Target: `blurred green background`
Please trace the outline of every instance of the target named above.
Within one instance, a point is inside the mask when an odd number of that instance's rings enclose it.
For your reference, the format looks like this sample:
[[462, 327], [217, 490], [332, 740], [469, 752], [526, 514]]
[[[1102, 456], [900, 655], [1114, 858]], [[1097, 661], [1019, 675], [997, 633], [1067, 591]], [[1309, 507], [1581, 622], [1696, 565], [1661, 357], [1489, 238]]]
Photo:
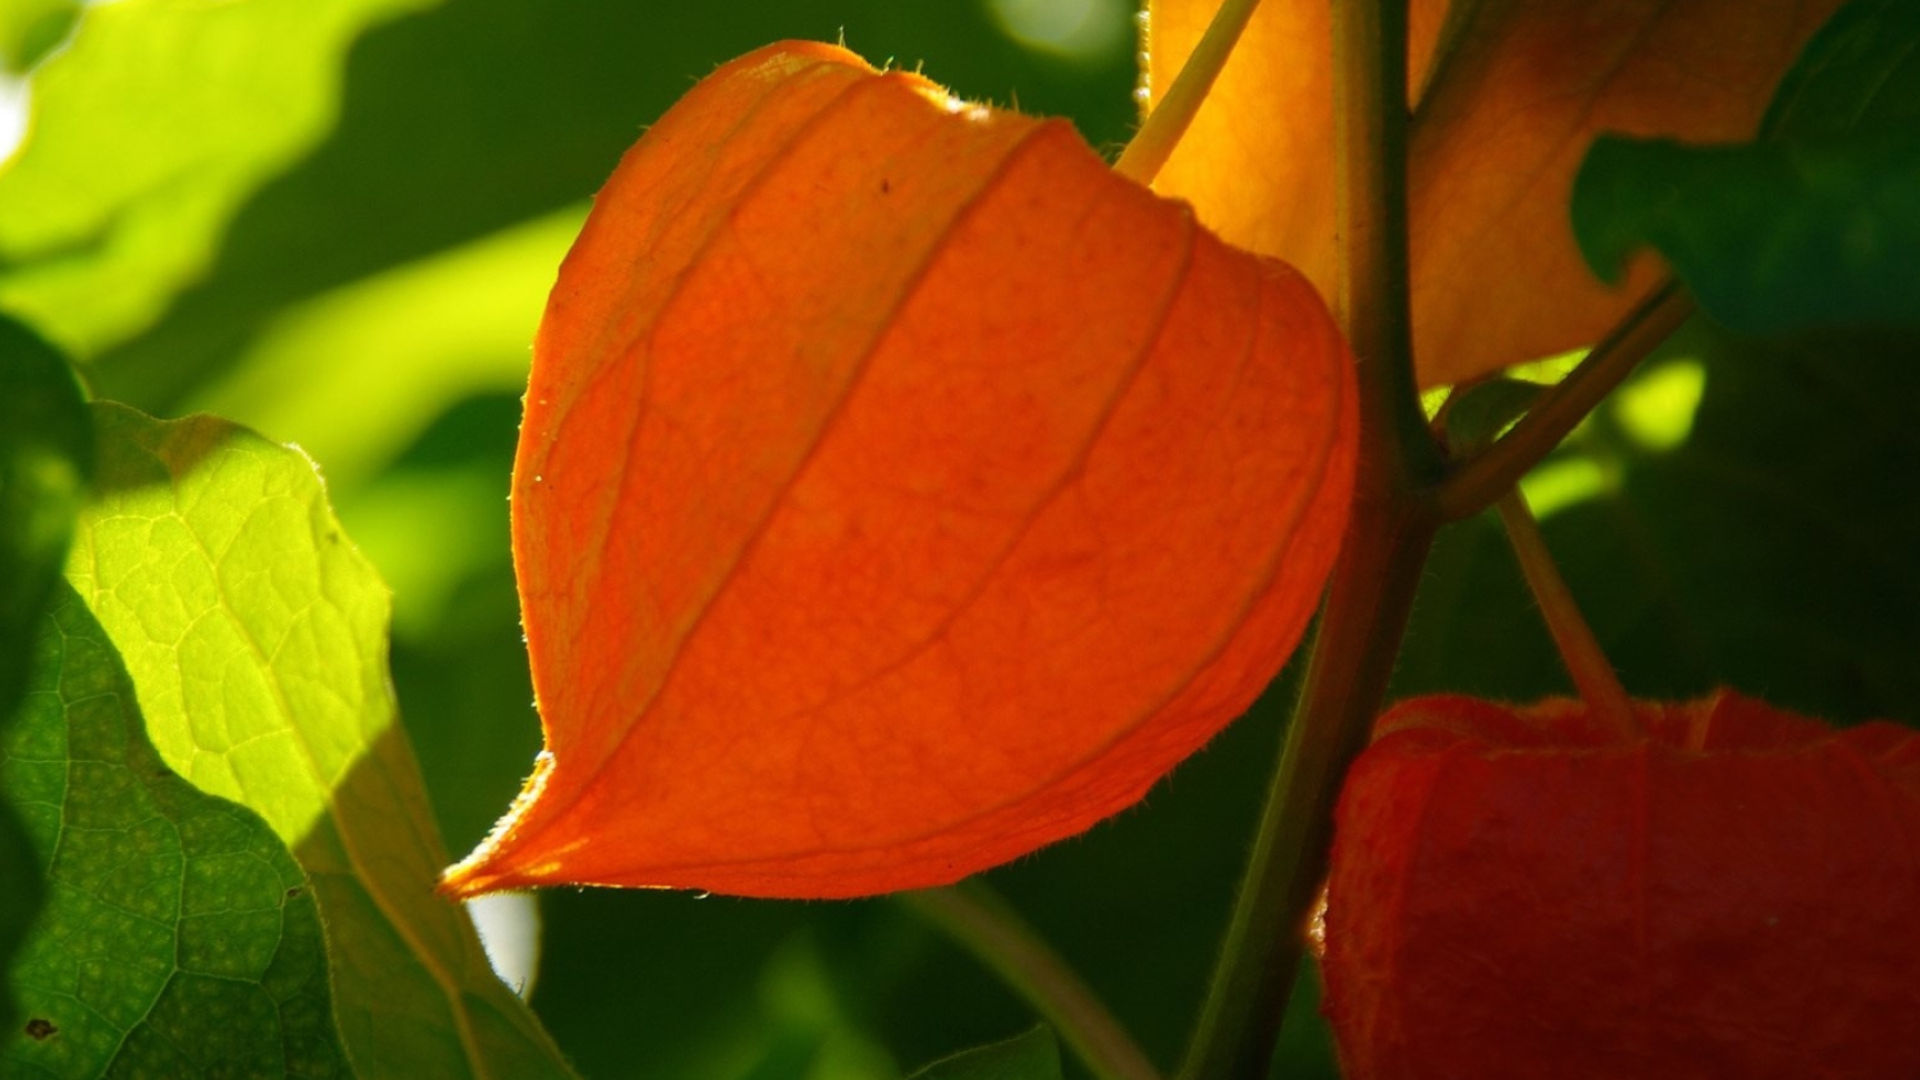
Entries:
[[[539, 746], [508, 558], [505, 496], [529, 345], [547, 287], [594, 190], [642, 128], [717, 63], [778, 37], [840, 38], [873, 61], [916, 67], [965, 96], [1073, 118], [1096, 147], [1116, 148], [1133, 126], [1136, 34], [1128, 0], [128, 0], [89, 6], [62, 0], [4, 0], [0, 15], [0, 147], [18, 146], [0, 172], [0, 303], [82, 359], [95, 393], [164, 416], [213, 410], [303, 447], [319, 462], [348, 531], [382, 569], [395, 594], [393, 678], [450, 850], [466, 851], [508, 803]], [[1917, 460], [1912, 343], [1852, 335], [1749, 342], [1702, 323], [1689, 327], [1529, 482], [1575, 589], [1636, 695], [1688, 695], [1725, 682], [1834, 719], [1920, 718], [1920, 518], [1902, 462]], [[892, 900], [797, 905], [654, 893], [562, 890], [541, 896], [545, 947], [531, 1001], [584, 1077], [882, 1078], [1032, 1024], [1021, 1002], [939, 934]], [[1173, 1064], [1198, 1001], [1291, 693], [1286, 677], [1257, 708], [1120, 819], [989, 876], [1083, 973], [1162, 1065]], [[1566, 688], [1496, 531], [1483, 520], [1447, 532], [1430, 570], [1396, 691], [1451, 689], [1522, 700]], [[1335, 1075], [1307, 981], [1283, 1050], [1288, 1077]]]

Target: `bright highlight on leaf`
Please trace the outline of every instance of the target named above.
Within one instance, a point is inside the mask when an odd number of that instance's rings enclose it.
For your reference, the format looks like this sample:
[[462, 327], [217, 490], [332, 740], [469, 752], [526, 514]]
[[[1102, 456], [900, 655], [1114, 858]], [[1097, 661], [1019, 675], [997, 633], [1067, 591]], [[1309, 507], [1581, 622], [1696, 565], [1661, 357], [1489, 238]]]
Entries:
[[1751, 1080], [1920, 1076], [1920, 985], [1912, 977], [1920, 962], [1920, 736], [1890, 722], [1841, 731], [1725, 690], [1696, 703], [1634, 703], [1648, 738], [1625, 742], [1581, 703], [1558, 699], [1519, 709], [1453, 695], [1408, 700], [1380, 719], [1378, 738], [1351, 771], [1338, 808], [1325, 926], [1325, 1006], [1351, 1080], [1453, 1076], [1487, 1078], [1743, 1077]]
[[[1657, 275], [1645, 260], [1617, 287], [1602, 286], [1583, 263], [1565, 210], [1574, 175], [1592, 138], [1604, 130], [1701, 142], [1751, 137], [1782, 73], [1841, 0], [1709, 0], [1565, 2], [1561, 0], [1413, 0], [1410, 86], [1413, 103], [1408, 185], [1415, 345], [1423, 385], [1446, 384], [1590, 343], [1637, 301]], [[1156, 191], [1191, 199], [1201, 219], [1230, 242], [1289, 260], [1329, 292], [1337, 262], [1329, 5], [1325, 0], [1265, 0], [1183, 143], [1155, 182]], [[1154, 93], [1165, 91], [1220, 0], [1152, 0], [1149, 81]]]
[[880, 73], [835, 47], [786, 43], [740, 58], [701, 83], [625, 157], [564, 266], [539, 333], [514, 485], [515, 558], [548, 755], [508, 819], [446, 882], [454, 894], [563, 882], [689, 887], [752, 895], [841, 896], [944, 883], [1027, 852], [1120, 810], [1251, 703], [1299, 640], [1343, 531], [1356, 436], [1350, 357], [1316, 293], [1289, 267], [1232, 250], [1194, 224], [1188, 211], [1112, 174], [1066, 125], [964, 105], [911, 73]]
[[[365, 1074], [563, 1080], [572, 1076], [531, 1013], [493, 974], [465, 913], [433, 897], [433, 881], [445, 857], [411, 750], [400, 729], [387, 668], [387, 588], [340, 530], [312, 462], [301, 453], [212, 416], [161, 422], [114, 403], [93, 405], [96, 493], [79, 522], [66, 575], [133, 687], [140, 722], [160, 762], [200, 793], [232, 800], [258, 815], [304, 870], [324, 934], [335, 1022], [346, 1057]], [[161, 1075], [193, 1075], [182, 1067]]]
[[[244, 3], [149, 2], [77, 4], [54, 24], [39, 18], [28, 53], [57, 46], [33, 73], [24, 141], [9, 161], [0, 145], [0, 303], [78, 358], [89, 358], [145, 329], [214, 262], [226, 225], [251, 193], [317, 144], [334, 124], [345, 52], [363, 29], [432, 4], [432, 0], [250, 0]], [[28, 8], [46, 8], [46, 0], [27, 0]], [[14, 17], [0, 13], [0, 34]]]

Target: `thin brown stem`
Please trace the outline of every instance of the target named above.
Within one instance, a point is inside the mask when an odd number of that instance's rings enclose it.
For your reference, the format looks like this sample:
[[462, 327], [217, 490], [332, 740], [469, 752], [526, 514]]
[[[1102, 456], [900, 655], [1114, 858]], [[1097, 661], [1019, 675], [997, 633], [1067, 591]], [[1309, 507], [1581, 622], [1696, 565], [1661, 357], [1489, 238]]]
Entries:
[[1028, 1000], [1099, 1080], [1160, 1080], [1158, 1070], [1087, 985], [993, 890], [980, 881], [967, 881], [957, 886], [898, 894], [901, 901], [948, 934]]
[[1498, 512], [1527, 582], [1579, 694], [1590, 708], [1628, 741], [1635, 741], [1643, 735], [1627, 694], [1584, 617], [1557, 566], [1523, 494], [1516, 486], [1496, 502]]
[[1546, 390], [1518, 424], [1489, 448], [1462, 463], [1440, 486], [1435, 499], [1442, 520], [1456, 520], [1474, 515], [1495, 504], [1530, 469], [1556, 447], [1602, 399], [1624, 380], [1643, 358], [1665, 341], [1695, 311], [1692, 297], [1677, 283], [1669, 281], [1626, 315], [1561, 382]]

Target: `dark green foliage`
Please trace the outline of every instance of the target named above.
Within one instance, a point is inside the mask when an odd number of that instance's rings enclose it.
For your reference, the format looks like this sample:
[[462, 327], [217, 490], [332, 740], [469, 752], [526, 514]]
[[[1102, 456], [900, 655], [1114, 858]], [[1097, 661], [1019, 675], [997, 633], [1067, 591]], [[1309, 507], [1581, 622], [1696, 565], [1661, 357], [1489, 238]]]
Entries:
[[1758, 141], [1734, 146], [1686, 146], [1666, 141], [1602, 137], [1591, 150], [1575, 183], [1572, 211], [1575, 229], [1587, 259], [1602, 277], [1614, 278], [1634, 250], [1649, 244], [1661, 253], [1717, 320], [1743, 332], [1759, 334], [1823, 327], [1914, 328], [1920, 322], [1920, 155], [1920, 63], [1913, 46], [1920, 37], [1920, 7], [1897, 0], [1858, 0], [1842, 10], [1810, 44], [1782, 84]]
[[[66, 359], [16, 320], [0, 315], [0, 739], [5, 739], [28, 682], [33, 639], [60, 573], [91, 467], [92, 434], [80, 387]], [[24, 940], [40, 906], [44, 889], [32, 844], [10, 802], [0, 798], [0, 970], [4, 968]], [[20, 1021], [10, 983], [0, 983], [0, 1032], [12, 1031]]]
[[0, 788], [22, 820], [48, 891], [44, 909], [9, 973], [27, 1019], [0, 1039], [0, 1075], [77, 1077], [109, 1074], [319, 1080], [349, 1075], [335, 1031], [319, 917], [306, 877], [261, 818], [238, 805], [203, 793], [168, 769], [148, 741], [134, 690], [109, 639], [72, 589], [63, 584], [53, 608], [38, 626], [32, 678], [22, 713], [0, 743]]
[[1015, 1038], [957, 1054], [934, 1063], [912, 1074], [911, 1080], [1058, 1080], [1062, 1073], [1057, 1043], [1050, 1031], [1041, 1027]]

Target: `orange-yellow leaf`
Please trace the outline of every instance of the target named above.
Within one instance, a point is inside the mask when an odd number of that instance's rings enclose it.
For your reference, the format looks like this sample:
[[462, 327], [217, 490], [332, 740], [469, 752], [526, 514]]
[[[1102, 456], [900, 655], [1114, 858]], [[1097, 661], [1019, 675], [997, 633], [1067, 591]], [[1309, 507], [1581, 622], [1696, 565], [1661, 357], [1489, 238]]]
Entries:
[[564, 265], [538, 336], [513, 489], [514, 550], [547, 755], [507, 820], [446, 882], [456, 894], [561, 882], [688, 887], [748, 895], [841, 896], [944, 883], [1032, 850], [1120, 810], [1248, 705], [1297, 644], [1343, 532], [1356, 441], [1350, 356], [1316, 293], [1288, 266], [1233, 250], [1196, 226], [1188, 209], [1113, 175], [1066, 124], [966, 106], [912, 73], [879, 73], [836, 47], [787, 43], [736, 60], [701, 83], [627, 153]]
[[[1410, 84], [1416, 107], [1409, 151], [1409, 198], [1415, 345], [1423, 385], [1445, 384], [1589, 343], [1632, 306], [1659, 274], [1651, 260], [1639, 264], [1618, 288], [1603, 287], [1588, 271], [1576, 247], [1567, 209], [1573, 175], [1593, 136], [1605, 130], [1707, 142], [1751, 137], [1780, 75], [1841, 0], [1413, 0]], [[1287, 259], [1329, 292], [1335, 271], [1333, 118], [1328, 0], [1266, 0], [1155, 188], [1193, 201], [1201, 220], [1234, 244]], [[1162, 90], [1179, 69], [1220, 0], [1151, 0], [1149, 82]]]

